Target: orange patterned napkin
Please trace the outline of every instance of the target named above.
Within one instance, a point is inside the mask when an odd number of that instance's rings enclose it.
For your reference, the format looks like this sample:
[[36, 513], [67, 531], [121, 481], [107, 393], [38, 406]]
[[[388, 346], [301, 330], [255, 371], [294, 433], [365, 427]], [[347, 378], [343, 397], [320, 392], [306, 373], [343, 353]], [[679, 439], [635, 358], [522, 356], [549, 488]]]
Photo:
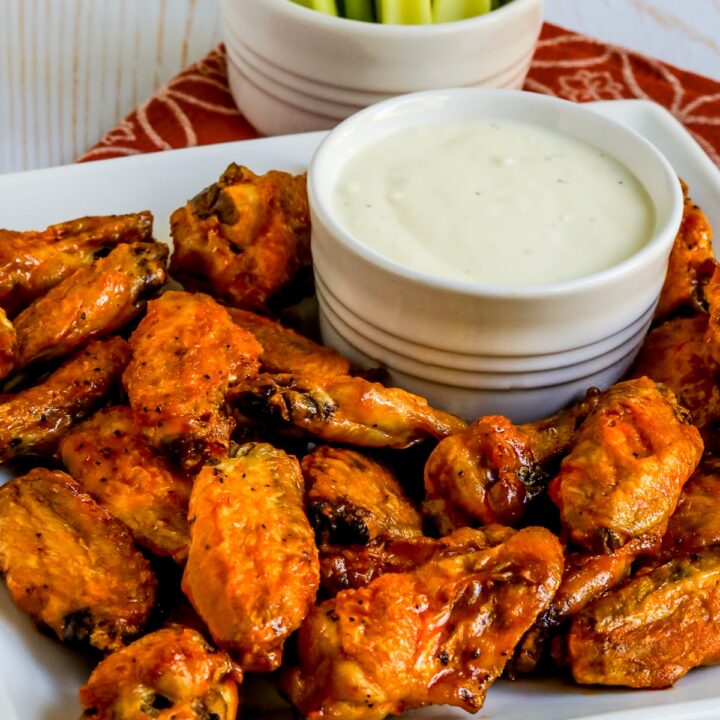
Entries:
[[[641, 98], [655, 101], [669, 109], [690, 131], [716, 164], [720, 165], [720, 83], [708, 78], [684, 71], [654, 59], [571, 32], [550, 24], [545, 24], [525, 86], [527, 90], [554, 95], [578, 102], [624, 98]], [[149, 100], [141, 105], [97, 144], [80, 157], [79, 161], [110, 158], [190, 146], [216, 143], [257, 137], [257, 133], [236, 109], [227, 84], [224, 47], [220, 47], [176, 77]]]

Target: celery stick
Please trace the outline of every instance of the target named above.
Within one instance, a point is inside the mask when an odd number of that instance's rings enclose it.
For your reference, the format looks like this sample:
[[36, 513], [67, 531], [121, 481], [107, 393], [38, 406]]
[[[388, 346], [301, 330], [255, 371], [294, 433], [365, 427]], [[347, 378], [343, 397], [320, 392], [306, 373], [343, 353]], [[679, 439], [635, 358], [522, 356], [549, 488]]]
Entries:
[[375, 0], [376, 8], [376, 16], [381, 23], [398, 24], [424, 24], [432, 22], [431, 0]]
[[374, 5], [373, 0], [344, 0], [344, 16], [347, 18], [362, 21], [373, 22], [375, 18], [374, 15]]
[[294, 2], [307, 8], [333, 15], [338, 15], [337, 7], [335, 1], [336, 0], [293, 0]]
[[433, 9], [433, 22], [437, 23], [448, 22], [464, 19], [487, 13], [493, 8], [492, 0], [434, 0]]

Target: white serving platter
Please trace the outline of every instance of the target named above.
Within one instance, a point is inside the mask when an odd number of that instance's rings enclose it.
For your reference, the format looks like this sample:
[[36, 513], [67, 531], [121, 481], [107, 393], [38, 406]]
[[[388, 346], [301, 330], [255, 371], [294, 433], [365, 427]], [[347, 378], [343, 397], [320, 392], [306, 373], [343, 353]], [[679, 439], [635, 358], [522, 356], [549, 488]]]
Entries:
[[[222, 144], [0, 176], [0, 228], [31, 229], [83, 215], [119, 213], [150, 209], [156, 217], [156, 237], [169, 242], [168, 218], [172, 211], [213, 181], [232, 160], [261, 173], [274, 168], [297, 172], [304, 170], [324, 133], [305, 134]], [[695, 670], [668, 691], [640, 691], [580, 688], [562, 677], [530, 679], [518, 682], [499, 681], [490, 689], [485, 707], [476, 716], [485, 720], [642, 720], [703, 720], [720, 717], [720, 667]], [[85, 659], [37, 632], [27, 617], [16, 609], [3, 586], [0, 590], [0, 720], [77, 720], [82, 712], [76, 694], [91, 668]], [[666, 110], [650, 102], [630, 100], [596, 103], [593, 108], [643, 134], [664, 153], [689, 186], [693, 199], [705, 209], [714, 227], [720, 228], [720, 172], [686, 131]], [[431, 719], [468, 717], [464, 712], [444, 706], [408, 713], [408, 717]], [[268, 711], [277, 718], [277, 705], [269, 699]], [[6, 470], [0, 470], [0, 483], [11, 477]]]

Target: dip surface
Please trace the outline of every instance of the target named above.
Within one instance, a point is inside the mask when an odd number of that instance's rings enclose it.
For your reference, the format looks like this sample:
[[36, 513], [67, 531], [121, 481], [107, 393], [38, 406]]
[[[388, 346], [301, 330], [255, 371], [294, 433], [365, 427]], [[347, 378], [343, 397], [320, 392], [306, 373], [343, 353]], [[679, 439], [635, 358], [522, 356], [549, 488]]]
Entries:
[[407, 267], [441, 277], [502, 285], [547, 284], [585, 276], [607, 269], [636, 253], [651, 237], [656, 221], [650, 197], [635, 176], [619, 161], [591, 145], [550, 129], [515, 121], [490, 119], [465, 123], [429, 125], [406, 130], [361, 149], [349, 160], [334, 191], [334, 208], [341, 224], [359, 241], [389, 259]]

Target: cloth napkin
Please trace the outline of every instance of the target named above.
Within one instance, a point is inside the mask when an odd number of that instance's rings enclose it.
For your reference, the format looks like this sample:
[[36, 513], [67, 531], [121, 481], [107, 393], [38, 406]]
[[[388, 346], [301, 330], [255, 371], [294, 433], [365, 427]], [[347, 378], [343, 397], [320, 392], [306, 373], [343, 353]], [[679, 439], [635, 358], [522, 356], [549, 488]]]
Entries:
[[[720, 165], [720, 82], [676, 68], [660, 61], [545, 23], [525, 86], [527, 90], [553, 95], [579, 102], [626, 98], [640, 98], [654, 101], [666, 107], [691, 133], [716, 164]], [[228, 88], [224, 47], [220, 46], [176, 77], [136, 109], [97, 144], [80, 157], [80, 162], [258, 137], [257, 133], [238, 111]]]

